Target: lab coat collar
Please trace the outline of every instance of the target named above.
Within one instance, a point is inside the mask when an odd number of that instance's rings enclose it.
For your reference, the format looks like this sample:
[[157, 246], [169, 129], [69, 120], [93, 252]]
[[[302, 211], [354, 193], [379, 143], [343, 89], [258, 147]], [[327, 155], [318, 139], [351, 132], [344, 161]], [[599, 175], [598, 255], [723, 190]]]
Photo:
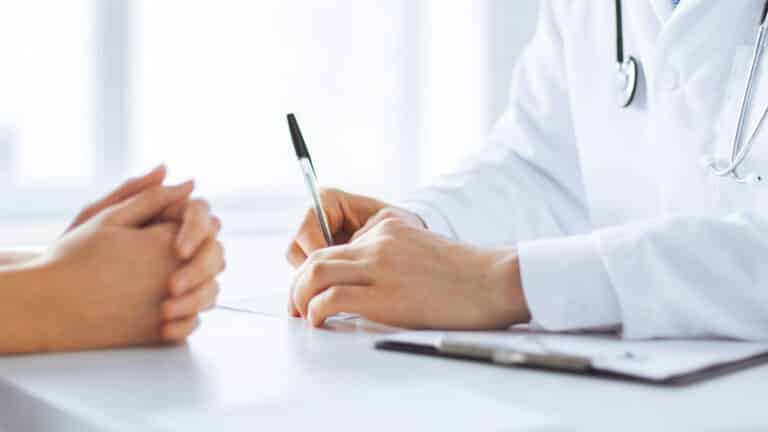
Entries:
[[[743, 6], [746, 1], [734, 2], [714, 2], [710, 0], [681, 0], [677, 7], [673, 7], [672, 0], [649, 0], [654, 11], [661, 25], [666, 25], [672, 21], [676, 21], [689, 12], [703, 6], [717, 6], [734, 7], [739, 8]], [[720, 3], [716, 5], [713, 3]]]
[[[656, 14], [657, 17], [662, 25], [666, 23], [670, 19], [674, 12], [674, 8], [671, 0], [649, 0], [652, 8]], [[683, 0], [678, 7], [682, 7], [682, 3], [685, 3], [690, 0]]]
[[672, 0], [649, 0], [654, 11], [663, 27], [683, 27], [685, 32], [692, 33], [691, 29], [696, 22], [702, 28], [702, 22], [711, 21], [715, 26], [710, 28], [714, 31], [728, 27], [723, 25], [722, 20], [741, 20], [748, 16], [754, 16], [753, 22], [748, 23], [756, 29], [759, 24], [759, 15], [765, 0], [747, 0], [730, 2], [706, 0], [681, 0], [676, 8], [672, 6]]
[[[760, 5], [764, 0], [724, 1], [700, 0], [682, 0], [676, 10], [672, 11], [671, 0], [650, 0], [657, 15], [663, 22], [657, 43], [660, 55], [665, 56], [676, 52], [681, 61], [692, 63], [707, 61], [709, 52], [720, 49], [732, 49], [738, 44], [749, 39], [754, 35], [759, 23]], [[695, 51], [700, 55], [689, 55]], [[733, 29], [727, 31], [722, 29]]]
[[[716, 52], [734, 53], [738, 50], [751, 49], [759, 23], [760, 13], [765, 0], [717, 1], [709, 0], [682, 0], [675, 11], [671, 8], [671, 0], [649, 0], [661, 23], [661, 29], [656, 40], [655, 63], [658, 67], [656, 71], [660, 76], [667, 74], [684, 77], [689, 94], [694, 94], [701, 85], [696, 83], [695, 72], [714, 67], [721, 67], [711, 64], [715, 60], [709, 53]], [[753, 100], [752, 111], [760, 113], [768, 106], [768, 98], [757, 97]], [[745, 133], [748, 137], [757, 126], [757, 118], [748, 118]], [[737, 90], [743, 85], [740, 78]], [[749, 60], [741, 57], [740, 62], [746, 62]], [[746, 64], [738, 64], [739, 67], [746, 68]]]

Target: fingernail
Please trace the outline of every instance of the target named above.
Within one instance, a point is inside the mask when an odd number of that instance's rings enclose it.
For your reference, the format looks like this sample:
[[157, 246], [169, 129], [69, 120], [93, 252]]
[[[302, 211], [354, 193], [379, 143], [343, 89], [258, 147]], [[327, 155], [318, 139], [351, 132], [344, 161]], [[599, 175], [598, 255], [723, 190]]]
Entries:
[[161, 163], [151, 170], [150, 173], [154, 173], [164, 169], [165, 168], [165, 164], [163, 163]]

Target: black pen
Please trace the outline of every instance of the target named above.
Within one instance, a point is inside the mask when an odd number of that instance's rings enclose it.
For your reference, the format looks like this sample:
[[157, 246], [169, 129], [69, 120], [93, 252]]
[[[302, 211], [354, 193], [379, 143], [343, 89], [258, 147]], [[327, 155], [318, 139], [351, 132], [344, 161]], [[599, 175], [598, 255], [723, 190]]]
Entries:
[[294, 114], [287, 114], [287, 119], [292, 140], [298, 161], [308, 189], [313, 200], [315, 210], [323, 235], [328, 246], [333, 246], [334, 242], [329, 226], [328, 220], [323, 208], [322, 202], [317, 185], [317, 177], [316, 172], [304, 140]]

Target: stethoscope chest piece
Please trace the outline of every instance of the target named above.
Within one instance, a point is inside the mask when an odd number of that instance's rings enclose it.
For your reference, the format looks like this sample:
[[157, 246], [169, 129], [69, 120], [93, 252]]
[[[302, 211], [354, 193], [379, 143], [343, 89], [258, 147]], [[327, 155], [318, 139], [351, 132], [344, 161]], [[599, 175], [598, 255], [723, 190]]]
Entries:
[[623, 62], [617, 63], [618, 70], [617, 73], [617, 102], [619, 107], [624, 108], [629, 106], [632, 102], [636, 92], [638, 80], [638, 63], [634, 57], [628, 55]]

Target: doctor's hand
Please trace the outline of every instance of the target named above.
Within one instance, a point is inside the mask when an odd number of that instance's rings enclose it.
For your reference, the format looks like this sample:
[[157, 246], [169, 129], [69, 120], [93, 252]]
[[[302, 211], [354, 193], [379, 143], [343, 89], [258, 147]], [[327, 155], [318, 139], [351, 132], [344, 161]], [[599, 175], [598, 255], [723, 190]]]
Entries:
[[47, 304], [52, 310], [40, 319], [46, 323], [46, 350], [72, 350], [181, 341], [194, 330], [198, 323], [197, 313], [212, 305], [216, 296], [216, 290], [201, 290], [205, 295], [195, 299], [194, 306], [187, 313], [169, 320], [164, 307], [169, 295], [167, 279], [184, 263], [174, 249], [174, 241], [180, 229], [179, 224], [169, 223], [147, 224], [166, 209], [188, 198], [193, 186], [190, 182], [174, 187], [155, 186], [128, 199], [107, 208], [60, 238], [42, 258], [44, 273], [51, 286], [44, 295]]
[[[418, 216], [381, 201], [365, 196], [348, 193], [337, 189], [322, 188], [320, 194], [335, 244], [345, 244], [359, 237], [382, 221], [388, 219], [395, 219], [406, 225], [423, 228], [424, 224]], [[327, 246], [314, 209], [310, 208], [306, 213], [303, 221], [297, 233], [289, 246], [286, 256], [289, 263], [295, 267], [300, 266], [307, 258], [312, 253]]]
[[300, 314], [315, 326], [321, 326], [327, 317], [341, 312], [356, 313], [368, 319], [385, 324], [408, 328], [473, 329], [504, 328], [516, 323], [527, 322], [530, 318], [521, 285], [517, 255], [515, 249], [481, 249], [454, 242], [423, 229], [410, 226], [396, 219], [389, 219], [381, 222], [351, 243], [318, 250], [311, 254], [298, 270], [292, 288], [292, 302]]
[[[424, 229], [424, 223], [418, 216], [407, 211], [378, 200], [364, 196], [348, 193], [337, 189], [322, 188], [320, 194], [332, 234], [336, 245], [346, 244], [360, 237], [384, 220], [396, 220], [405, 225]], [[303, 222], [291, 243], [286, 254], [288, 262], [294, 267], [300, 267], [312, 253], [327, 246], [314, 209], [310, 208], [306, 213]], [[291, 316], [298, 317], [299, 313], [291, 299], [293, 295], [293, 290], [289, 296], [288, 311]]]

